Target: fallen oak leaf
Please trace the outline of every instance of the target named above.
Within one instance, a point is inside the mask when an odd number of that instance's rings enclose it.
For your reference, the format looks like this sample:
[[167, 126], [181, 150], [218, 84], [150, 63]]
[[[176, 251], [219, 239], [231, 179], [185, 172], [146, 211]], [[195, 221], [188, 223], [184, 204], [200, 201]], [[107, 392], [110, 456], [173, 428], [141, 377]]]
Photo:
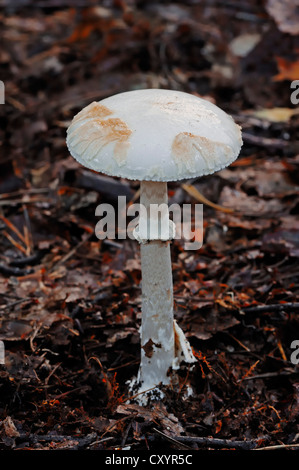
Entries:
[[290, 61], [282, 57], [276, 57], [277, 66], [279, 70], [279, 73], [273, 77], [273, 81], [278, 81], [291, 80], [289, 81], [297, 80], [299, 75], [299, 61]]

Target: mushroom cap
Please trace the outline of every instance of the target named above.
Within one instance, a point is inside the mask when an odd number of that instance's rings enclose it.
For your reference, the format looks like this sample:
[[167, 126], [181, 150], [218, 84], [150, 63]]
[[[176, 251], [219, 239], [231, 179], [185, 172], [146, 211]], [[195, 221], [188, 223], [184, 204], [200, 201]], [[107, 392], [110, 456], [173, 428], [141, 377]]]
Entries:
[[231, 117], [215, 105], [208, 101], [184, 92], [160, 89], [144, 89], [117, 94], [98, 102], [92, 102], [75, 116], [67, 132], [67, 146], [72, 156], [85, 167], [108, 175], [143, 181], [173, 181], [210, 174], [227, 166], [237, 158], [242, 145], [241, 130]]

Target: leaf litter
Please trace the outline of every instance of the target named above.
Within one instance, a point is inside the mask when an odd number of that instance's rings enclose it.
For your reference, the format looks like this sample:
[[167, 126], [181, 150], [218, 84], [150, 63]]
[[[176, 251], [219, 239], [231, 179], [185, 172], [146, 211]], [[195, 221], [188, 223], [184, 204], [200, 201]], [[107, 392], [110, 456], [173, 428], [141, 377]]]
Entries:
[[[0, 109], [0, 247], [0, 339], [5, 345], [5, 364], [0, 365], [0, 449], [119, 449], [127, 447], [137, 450], [224, 448], [241, 449], [298, 445], [298, 365], [291, 363], [292, 342], [299, 339], [298, 312], [299, 279], [298, 274], [299, 241], [298, 236], [298, 112], [290, 101], [290, 81], [296, 79], [298, 43], [292, 1], [282, 8], [279, 1], [230, 3], [180, 2], [176, 3], [107, 1], [104, 7], [91, 6], [83, 8], [53, 1], [35, 5], [30, 1], [0, 8], [3, 48], [0, 54], [1, 79], [5, 82], [7, 101]], [[185, 252], [182, 240], [172, 242], [175, 313], [178, 322], [187, 335], [198, 361], [194, 369], [180, 375], [179, 394], [169, 389], [163, 402], [141, 407], [129, 398], [127, 381], [137, 374], [141, 299], [140, 282], [141, 276], [138, 246], [130, 240], [96, 240], [94, 207], [103, 202], [115, 205], [120, 194], [133, 201], [139, 184], [86, 171], [69, 157], [65, 144], [65, 131], [75, 113], [91, 102], [118, 92], [148, 87], [172, 88], [196, 94], [219, 104], [243, 127], [244, 145], [240, 157], [232, 166], [214, 175], [185, 182], [185, 191], [179, 183], [169, 184], [169, 200], [192, 204], [204, 202], [204, 246], [197, 252]]]

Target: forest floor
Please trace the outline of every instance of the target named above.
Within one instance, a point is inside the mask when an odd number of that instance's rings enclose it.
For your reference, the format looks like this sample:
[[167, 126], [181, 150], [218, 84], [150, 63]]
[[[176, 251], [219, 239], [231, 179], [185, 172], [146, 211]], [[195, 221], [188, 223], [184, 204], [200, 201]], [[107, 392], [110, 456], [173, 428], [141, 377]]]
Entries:
[[[298, 379], [299, 307], [299, 187], [298, 104], [291, 83], [299, 77], [298, 15], [292, 2], [266, 1], [180, 1], [174, 2], [106, 0], [101, 8], [91, 1], [82, 9], [82, 1], [28, 0], [5, 2], [0, 0], [1, 47], [0, 52], [0, 78], [5, 85], [5, 103], [0, 107], [0, 339], [5, 348], [5, 361], [0, 367], [0, 449], [129, 449], [133, 450], [252, 449], [280, 446], [294, 450], [298, 445], [299, 383]], [[131, 240], [99, 240], [94, 236], [96, 206], [104, 201], [116, 207], [118, 195], [134, 200], [139, 183], [100, 176], [79, 166], [68, 153], [64, 138], [73, 115], [92, 101], [102, 99], [116, 93], [141, 88], [169, 88], [193, 93], [215, 102], [242, 126], [244, 144], [239, 158], [228, 168], [204, 178], [169, 184], [169, 202], [197, 204], [203, 194], [212, 204], [204, 204], [204, 243], [199, 251], [185, 251], [181, 239], [171, 243], [176, 321], [186, 333], [198, 361], [193, 369], [181, 374], [179, 391], [169, 389], [162, 401], [143, 407], [130, 398], [127, 382], [137, 374], [139, 362], [139, 329], [141, 317], [140, 260], [138, 243]], [[186, 397], [187, 386], [193, 387], [193, 396]]]

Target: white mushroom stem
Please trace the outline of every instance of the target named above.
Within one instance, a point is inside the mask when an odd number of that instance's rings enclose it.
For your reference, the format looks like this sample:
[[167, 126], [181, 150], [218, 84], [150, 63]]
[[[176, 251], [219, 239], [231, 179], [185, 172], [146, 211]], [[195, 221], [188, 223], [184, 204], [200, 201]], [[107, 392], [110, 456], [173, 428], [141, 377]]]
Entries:
[[[183, 360], [187, 362], [196, 362], [191, 349], [182, 331], [178, 334], [177, 326], [174, 322], [173, 309], [173, 287], [170, 248], [170, 241], [173, 237], [172, 229], [174, 225], [169, 220], [168, 205], [167, 210], [161, 218], [160, 224], [156, 215], [151, 215], [151, 208], [155, 204], [159, 205], [168, 203], [167, 183], [161, 182], [145, 182], [141, 182], [140, 203], [147, 211], [140, 213], [139, 225], [135, 233], [136, 239], [140, 242], [142, 279], [142, 313], [141, 336], [141, 361], [138, 378], [140, 386], [140, 391], [148, 390], [156, 386], [169, 384], [172, 377], [172, 370], [178, 368], [179, 363]], [[176, 357], [177, 352], [181, 357]]]

